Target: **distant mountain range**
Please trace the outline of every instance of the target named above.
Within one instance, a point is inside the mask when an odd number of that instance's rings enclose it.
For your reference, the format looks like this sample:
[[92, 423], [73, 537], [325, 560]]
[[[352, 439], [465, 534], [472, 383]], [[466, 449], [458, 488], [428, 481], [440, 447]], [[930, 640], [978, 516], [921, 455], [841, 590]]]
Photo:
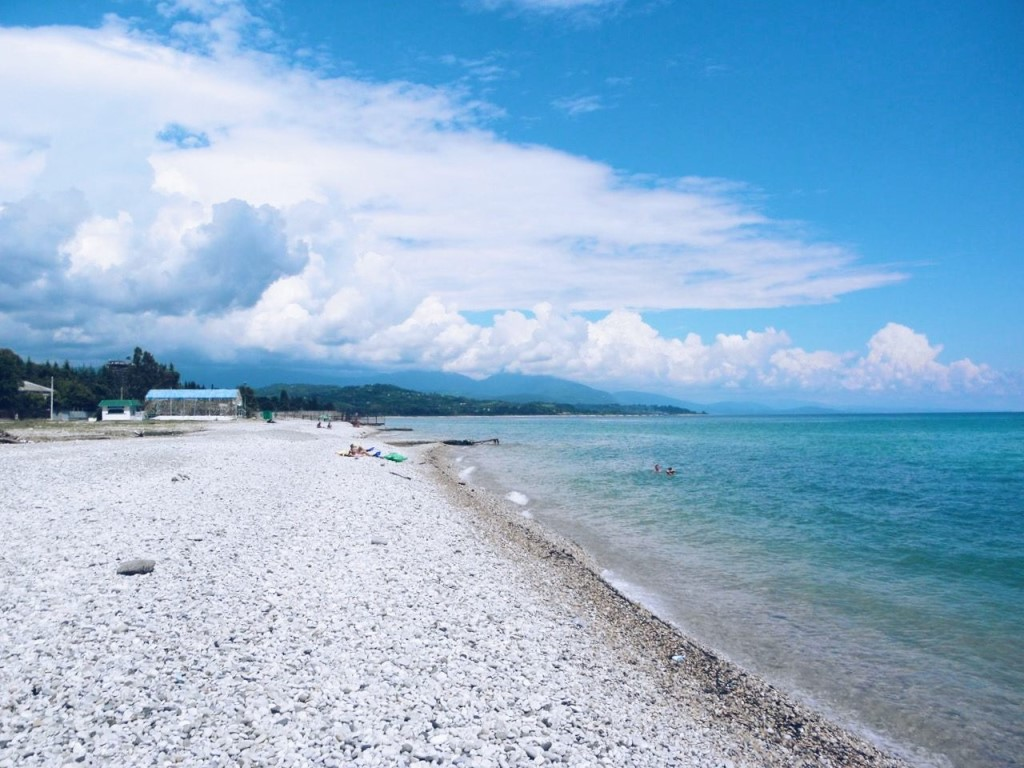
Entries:
[[[390, 373], [375, 373], [363, 371], [330, 373], [316, 370], [282, 372], [279, 381], [256, 387], [261, 393], [276, 394], [280, 389], [309, 396], [322, 386], [344, 387], [374, 384], [388, 384], [412, 391], [481, 400], [497, 400], [513, 403], [545, 402], [583, 406], [632, 406], [636, 405], [673, 407], [716, 415], [824, 413], [836, 412], [829, 409], [807, 403], [788, 403], [783, 406], [772, 406], [749, 402], [721, 402], [702, 404], [653, 393], [638, 391], [624, 391], [608, 392], [557, 377], [502, 373], [480, 380], [453, 373], [418, 371]], [[264, 380], [268, 371], [260, 371]]]

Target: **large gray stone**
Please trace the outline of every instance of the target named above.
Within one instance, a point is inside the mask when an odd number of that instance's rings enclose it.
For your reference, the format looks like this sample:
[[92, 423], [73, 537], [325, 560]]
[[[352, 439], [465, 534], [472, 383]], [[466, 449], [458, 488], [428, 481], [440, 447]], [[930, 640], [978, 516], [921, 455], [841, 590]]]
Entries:
[[155, 561], [147, 559], [135, 559], [121, 562], [117, 568], [117, 574], [122, 575], [132, 575], [147, 574], [153, 571], [155, 566]]

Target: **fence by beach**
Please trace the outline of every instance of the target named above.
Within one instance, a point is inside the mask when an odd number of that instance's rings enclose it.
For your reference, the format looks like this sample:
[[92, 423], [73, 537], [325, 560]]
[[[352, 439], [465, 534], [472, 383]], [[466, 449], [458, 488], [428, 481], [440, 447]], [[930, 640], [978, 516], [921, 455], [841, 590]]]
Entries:
[[346, 422], [359, 426], [384, 427], [386, 422], [386, 417], [382, 415], [364, 415], [356, 413], [351, 414], [341, 411], [323, 410], [315, 411], [274, 411], [274, 417], [279, 418], [292, 418], [315, 421]]

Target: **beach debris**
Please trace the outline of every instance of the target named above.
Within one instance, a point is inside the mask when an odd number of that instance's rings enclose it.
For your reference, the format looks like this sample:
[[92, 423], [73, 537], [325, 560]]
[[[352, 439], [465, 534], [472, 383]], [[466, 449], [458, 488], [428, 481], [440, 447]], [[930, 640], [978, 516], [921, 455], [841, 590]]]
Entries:
[[500, 443], [498, 438], [490, 438], [492, 439], [474, 440], [463, 439], [461, 440], [446, 440], [442, 441], [443, 444], [453, 446], [472, 446], [482, 444], [491, 444], [498, 445]]
[[22, 443], [29, 442], [6, 431], [0, 431], [0, 443], [8, 443], [12, 444], [17, 443]]
[[371, 545], [377, 545], [386, 546], [389, 542], [385, 539], [379, 538], [371, 538]]
[[120, 563], [117, 568], [117, 575], [134, 575], [147, 574], [153, 571], [155, 566], [155, 561], [147, 559], [135, 559], [126, 561]]
[[177, 482], [191, 479], [185, 474], [177, 474], [171, 478], [171, 482]]
[[671, 661], [675, 663], [681, 663], [685, 661], [686, 657], [685, 653], [677, 653], [671, 657]]

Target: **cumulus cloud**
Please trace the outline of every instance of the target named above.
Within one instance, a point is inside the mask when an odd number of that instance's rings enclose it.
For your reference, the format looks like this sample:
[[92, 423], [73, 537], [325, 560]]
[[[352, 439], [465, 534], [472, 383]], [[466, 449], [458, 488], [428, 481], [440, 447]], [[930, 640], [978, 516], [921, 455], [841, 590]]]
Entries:
[[[194, 253], [189, 265], [195, 269], [192, 279], [202, 285], [218, 286], [222, 291], [204, 295], [198, 309], [211, 310], [251, 305], [258, 300], [266, 288], [279, 277], [297, 271], [305, 264], [306, 255], [301, 248], [290, 249], [285, 236], [283, 217], [277, 209], [267, 205], [256, 208], [240, 199], [212, 205], [211, 220], [192, 231], [185, 238], [186, 245]], [[188, 274], [181, 274], [182, 282], [188, 279]]]
[[[142, 342], [223, 357], [245, 348], [337, 362], [437, 368], [479, 375], [505, 370], [646, 383], [870, 389], [929, 381], [951, 387], [981, 385], [992, 372], [967, 360], [944, 366], [925, 338], [897, 325], [881, 330], [864, 357], [801, 350], [782, 332], [770, 328], [737, 336], [665, 338], [643, 320], [644, 309], [764, 308], [823, 302], [906, 278], [894, 269], [864, 265], [845, 247], [808, 239], [785, 222], [773, 221], [747, 202], [743, 186], [705, 178], [633, 179], [602, 164], [545, 147], [503, 141], [485, 128], [493, 109], [450, 89], [326, 77], [278, 54], [267, 27], [236, 0], [178, 0], [160, 5], [175, 25], [164, 39], [112, 17], [102, 28], [0, 29], [0, 101], [20, 106], [0, 113], [0, 331], [36, 344], [112, 348]], [[519, 0], [519, 8], [550, 11], [616, 5], [598, 0]], [[489, 325], [469, 321], [470, 312], [492, 312]]]
[[787, 333], [771, 328], [739, 334], [719, 334], [707, 342], [692, 332], [682, 339], [663, 337], [636, 312], [618, 310], [594, 322], [541, 305], [531, 313], [507, 312], [497, 317], [491, 328], [472, 324], [453, 308], [429, 299], [401, 324], [372, 335], [357, 352], [356, 359], [372, 358], [379, 362], [404, 363], [412, 367], [436, 367], [475, 376], [502, 371], [566, 376], [598, 384], [611, 381], [623, 386], [644, 386], [677, 391], [687, 388], [795, 392], [818, 396], [838, 391], [866, 394], [881, 392], [915, 394], [979, 392], [1000, 383], [1001, 376], [987, 366], [961, 360], [946, 365], [940, 362], [941, 345], [932, 346], [926, 337], [903, 325], [889, 323], [871, 338], [864, 352], [807, 351], [794, 345]]
[[993, 382], [996, 376], [987, 366], [975, 364], [967, 358], [947, 366], [938, 361], [943, 345], [931, 345], [926, 336], [900, 324], [889, 323], [872, 337], [868, 344], [868, 352], [849, 373], [845, 383], [848, 388], [879, 390], [909, 388], [932, 388], [942, 392], [948, 392], [955, 388], [968, 390], [982, 387]]
[[490, 327], [471, 323], [453, 307], [428, 298], [405, 321], [378, 331], [348, 350], [352, 359], [417, 368], [439, 368], [478, 377], [500, 371], [566, 376], [598, 384], [613, 382], [621, 386], [653, 387], [669, 391], [721, 389], [749, 392], [778, 391], [819, 397], [840, 392], [868, 395], [884, 392], [892, 394], [978, 393], [1004, 382], [994, 370], [966, 359], [947, 364], [938, 361], [942, 348], [906, 326], [890, 323], [870, 338], [863, 352], [807, 351], [794, 345], [787, 333], [771, 328], [739, 334], [719, 334], [707, 342], [693, 332], [682, 339], [662, 336], [637, 313], [618, 309], [593, 322], [574, 314], [557, 312], [549, 305], [540, 305], [531, 312], [509, 311], [497, 316]]
[[39, 284], [58, 277], [69, 268], [61, 251], [61, 244], [75, 232], [79, 223], [88, 216], [88, 205], [83, 195], [73, 189], [51, 195], [33, 194], [15, 201], [3, 203], [0, 211], [0, 286], [4, 299], [3, 306], [11, 306], [23, 301], [34, 301], [34, 297], [25, 293], [31, 284]]

